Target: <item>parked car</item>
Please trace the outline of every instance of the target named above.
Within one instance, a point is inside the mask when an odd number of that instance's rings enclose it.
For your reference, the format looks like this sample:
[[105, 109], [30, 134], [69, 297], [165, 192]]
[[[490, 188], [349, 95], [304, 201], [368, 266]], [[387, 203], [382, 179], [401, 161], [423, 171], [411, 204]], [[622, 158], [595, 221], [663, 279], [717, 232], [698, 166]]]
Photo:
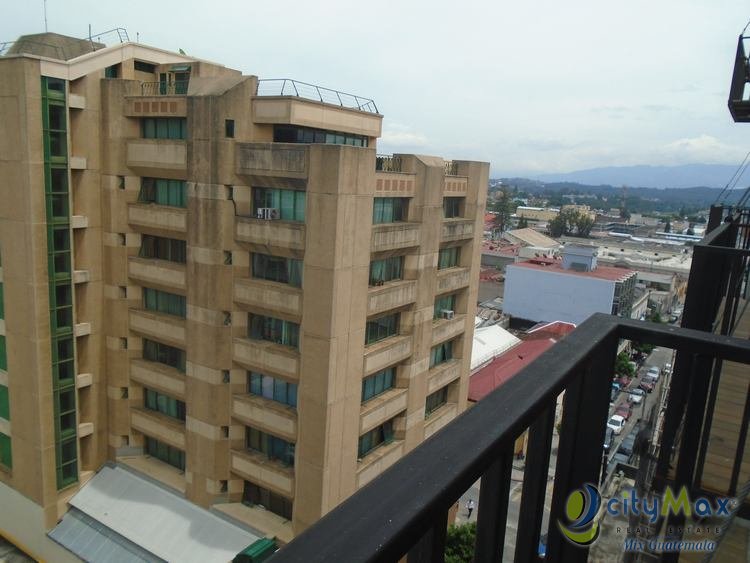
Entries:
[[625, 423], [625, 419], [620, 415], [615, 414], [611, 417], [607, 423], [607, 427], [612, 429], [612, 430], [615, 435], [619, 435], [622, 431], [624, 427]]
[[663, 370], [665, 374], [667, 374], [671, 373], [672, 369], [672, 367], [671, 363], [666, 363]]
[[658, 381], [660, 374], [661, 373], [659, 368], [655, 366], [652, 366], [648, 368], [646, 375], [648, 377], [650, 377], [657, 381]]
[[651, 378], [644, 376], [639, 383], [638, 387], [649, 393], [652, 392], [655, 386], [655, 381]]
[[612, 429], [608, 426], [606, 429], [604, 445], [603, 446], [604, 451], [607, 452], [609, 451], [613, 442], [614, 438], [614, 433]]
[[628, 400], [634, 404], [640, 404], [643, 400], [644, 396], [646, 395], [646, 391], [642, 388], [639, 387], [634, 389], [629, 390], [628, 395]]
[[615, 415], [621, 415], [625, 420], [629, 419], [632, 413], [632, 407], [626, 403], [622, 403], [616, 407], [615, 411]]
[[631, 379], [627, 376], [622, 376], [615, 381], [620, 385], [621, 389], [625, 389], [630, 385]]

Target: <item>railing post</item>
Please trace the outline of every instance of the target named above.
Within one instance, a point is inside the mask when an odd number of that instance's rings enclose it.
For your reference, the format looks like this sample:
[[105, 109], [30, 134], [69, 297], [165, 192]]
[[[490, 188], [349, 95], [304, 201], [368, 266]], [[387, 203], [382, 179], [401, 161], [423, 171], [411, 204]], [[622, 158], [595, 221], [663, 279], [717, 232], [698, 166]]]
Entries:
[[474, 563], [496, 563], [502, 561], [504, 545], [513, 457], [513, 442], [503, 446], [499, 456], [482, 476], [477, 521], [477, 531], [475, 549]]
[[442, 518], [438, 516], [432, 526], [409, 551], [407, 555], [407, 563], [444, 563], [444, 557], [447, 526], [447, 511], [442, 513]]
[[611, 388], [611, 376], [617, 352], [618, 337], [616, 332], [612, 332], [602, 339], [584, 370], [568, 387], [565, 394], [550, 518], [546, 559], [553, 562], [571, 563], [587, 561], [589, 547], [576, 545], [564, 538], [558, 526], [567, 524], [566, 507], [570, 494], [587, 484], [598, 484]]
[[721, 224], [724, 210], [724, 205], [711, 205], [709, 212], [709, 216], [706, 229], [706, 234], [710, 233], [713, 230]]

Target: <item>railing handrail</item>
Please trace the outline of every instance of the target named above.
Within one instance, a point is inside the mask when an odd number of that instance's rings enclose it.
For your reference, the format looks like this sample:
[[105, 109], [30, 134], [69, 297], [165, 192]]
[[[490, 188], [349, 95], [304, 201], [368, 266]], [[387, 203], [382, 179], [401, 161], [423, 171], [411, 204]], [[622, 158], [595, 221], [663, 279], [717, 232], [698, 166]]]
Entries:
[[[372, 99], [307, 83], [292, 79], [281, 78], [277, 79], [259, 79], [256, 91], [256, 96], [287, 96], [303, 98], [366, 112], [378, 114], [378, 108]], [[261, 85], [281, 83], [278, 93], [261, 93]], [[287, 84], [294, 93], [284, 94]]]
[[444, 161], [444, 176], [458, 176], [457, 169], [457, 163], [451, 160], [447, 161]]
[[187, 87], [189, 84], [189, 80], [175, 80], [177, 81], [167, 82], [155, 81], [141, 82], [141, 95], [144, 96], [181, 95], [187, 95]]
[[389, 172], [402, 172], [402, 161], [401, 157], [387, 154], [376, 154], [376, 171]]
[[[611, 347], [615, 352], [618, 339], [623, 338], [669, 347], [692, 354], [703, 354], [737, 362], [750, 363], [750, 341], [719, 336], [699, 331], [625, 319], [599, 313], [592, 316], [566, 337], [522, 370], [518, 374], [409, 453], [274, 555], [271, 560], [275, 562], [316, 562], [345, 561], [349, 563], [396, 561], [432, 529], [435, 535], [445, 528], [445, 512], [481, 475], [497, 465], [498, 459], [516, 437], [555, 404], [557, 396], [570, 385], [581, 387], [581, 371], [592, 372], [591, 364]], [[559, 456], [557, 476], [563, 480], [568, 479], [570, 468], [561, 469]], [[596, 377], [603, 377], [605, 393], [609, 391], [608, 373], [594, 373]], [[555, 533], [554, 514], [550, 514], [549, 534]], [[582, 446], [595, 449], [600, 456], [600, 441]], [[547, 557], [552, 561], [560, 560], [559, 555], [548, 550]], [[577, 561], [588, 552], [578, 547]], [[483, 488], [501, 486], [483, 482]], [[439, 538], [433, 545], [442, 550]], [[480, 504], [479, 521], [484, 515]], [[574, 439], [568, 436], [567, 448]], [[562, 491], [564, 500], [570, 491]], [[555, 491], [553, 512], [558, 495]], [[561, 434], [560, 451], [565, 436]], [[604, 434], [604, 418], [601, 430]]]

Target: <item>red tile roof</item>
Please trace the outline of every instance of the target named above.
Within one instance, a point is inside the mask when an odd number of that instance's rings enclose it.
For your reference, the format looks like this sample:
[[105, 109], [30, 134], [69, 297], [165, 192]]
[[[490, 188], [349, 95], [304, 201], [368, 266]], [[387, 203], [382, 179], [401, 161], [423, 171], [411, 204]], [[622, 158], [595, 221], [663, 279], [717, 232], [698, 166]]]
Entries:
[[566, 270], [562, 268], [562, 260], [539, 258], [534, 259], [509, 265], [508, 267], [519, 267], [567, 275], [572, 275], [614, 281], [621, 281], [636, 273], [632, 270], [607, 266], [598, 266], [592, 271], [579, 271], [570, 269]]

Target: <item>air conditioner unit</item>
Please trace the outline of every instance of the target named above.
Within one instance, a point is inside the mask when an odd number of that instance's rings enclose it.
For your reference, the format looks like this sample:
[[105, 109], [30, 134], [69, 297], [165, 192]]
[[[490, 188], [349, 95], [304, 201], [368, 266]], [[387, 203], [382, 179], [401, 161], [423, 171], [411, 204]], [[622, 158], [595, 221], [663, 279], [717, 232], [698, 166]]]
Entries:
[[441, 311], [442, 317], [443, 319], [447, 319], [449, 320], [454, 318], [454, 311], [452, 310], [443, 310]]
[[271, 220], [280, 219], [280, 212], [278, 208], [258, 208], [256, 216], [258, 219]]

